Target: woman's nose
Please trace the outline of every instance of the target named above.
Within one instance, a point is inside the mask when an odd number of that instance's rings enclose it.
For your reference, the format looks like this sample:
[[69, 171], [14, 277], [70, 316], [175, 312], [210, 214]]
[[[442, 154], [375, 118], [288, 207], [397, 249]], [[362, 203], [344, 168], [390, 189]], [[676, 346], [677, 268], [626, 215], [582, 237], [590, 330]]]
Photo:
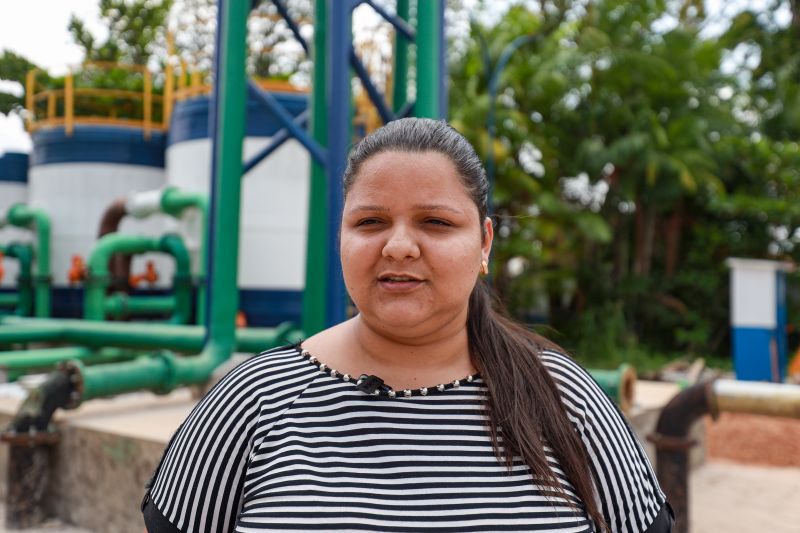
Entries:
[[413, 259], [419, 257], [420, 253], [419, 246], [413, 232], [408, 228], [402, 225], [394, 225], [388, 233], [387, 240], [382, 251], [383, 256], [389, 258], [397, 260], [401, 260], [409, 258]]

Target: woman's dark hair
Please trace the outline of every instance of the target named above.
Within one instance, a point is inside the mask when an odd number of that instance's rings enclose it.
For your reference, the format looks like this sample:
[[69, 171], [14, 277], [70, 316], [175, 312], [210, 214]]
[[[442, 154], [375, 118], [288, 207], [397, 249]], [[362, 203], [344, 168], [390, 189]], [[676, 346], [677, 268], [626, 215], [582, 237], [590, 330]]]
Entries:
[[[511, 468], [514, 454], [520, 456], [530, 469], [535, 480], [571, 502], [563, 487], [549, 467], [544, 449], [546, 444], [552, 449], [564, 473], [581, 499], [587, 513], [599, 529], [607, 528], [594, 496], [593, 481], [586, 451], [578, 434], [569, 420], [554, 381], [538, 356], [544, 348], [562, 351], [558, 346], [509, 319], [494, 306], [490, 287], [480, 278], [470, 296], [467, 322], [469, 347], [473, 361], [488, 389], [486, 408], [490, 433], [497, 457]], [[483, 221], [488, 213], [488, 181], [481, 161], [471, 144], [446, 122], [419, 118], [408, 118], [391, 122], [367, 136], [351, 150], [344, 176], [344, 196], [348, 194], [363, 163], [378, 154], [386, 152], [435, 152], [445, 155], [453, 162]]]

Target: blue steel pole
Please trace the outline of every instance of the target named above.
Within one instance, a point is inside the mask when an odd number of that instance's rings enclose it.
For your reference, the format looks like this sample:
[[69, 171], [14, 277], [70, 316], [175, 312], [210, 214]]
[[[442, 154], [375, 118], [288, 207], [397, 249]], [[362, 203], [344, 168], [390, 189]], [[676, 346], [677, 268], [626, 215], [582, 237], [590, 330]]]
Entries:
[[209, 134], [212, 141], [211, 162], [211, 175], [209, 193], [209, 202], [208, 215], [204, 223], [208, 226], [206, 234], [208, 241], [205, 247], [205, 257], [201, 259], [207, 264], [205, 270], [206, 276], [202, 281], [205, 285], [205, 309], [203, 315], [205, 319], [205, 336], [204, 345], [208, 343], [210, 328], [210, 312], [213, 296], [211, 281], [214, 277], [214, 262], [213, 258], [214, 248], [212, 244], [215, 240], [216, 236], [214, 221], [217, 204], [216, 193], [218, 149], [217, 134], [218, 119], [217, 112], [220, 95], [219, 83], [222, 68], [220, 62], [223, 39], [221, 28], [223, 27], [223, 2], [228, 0], [219, 0], [217, 7], [217, 30], [215, 34], [213, 73], [213, 83], [208, 115], [209, 125]]
[[496, 135], [495, 110], [498, 84], [500, 75], [509, 61], [513, 53], [522, 46], [535, 41], [539, 36], [531, 34], [520, 36], [515, 39], [504, 48], [493, 70], [489, 64], [489, 58], [488, 45], [482, 35], [481, 39], [483, 58], [486, 64], [486, 71], [490, 72], [488, 82], [489, 106], [487, 120], [488, 145], [487, 162], [487, 177], [489, 184], [489, 207], [491, 212], [493, 206], [492, 195], [494, 188], [495, 167], [494, 152], [494, 139]]
[[328, 58], [327, 66], [328, 76], [327, 110], [328, 114], [328, 191], [328, 214], [327, 243], [328, 261], [326, 275], [327, 284], [326, 315], [326, 326], [332, 326], [345, 320], [346, 300], [347, 296], [343, 280], [339, 255], [338, 233], [343, 207], [343, 174], [345, 167], [350, 135], [350, 114], [351, 84], [350, 67], [351, 31], [353, 0], [328, 0], [328, 44], [327, 48]]

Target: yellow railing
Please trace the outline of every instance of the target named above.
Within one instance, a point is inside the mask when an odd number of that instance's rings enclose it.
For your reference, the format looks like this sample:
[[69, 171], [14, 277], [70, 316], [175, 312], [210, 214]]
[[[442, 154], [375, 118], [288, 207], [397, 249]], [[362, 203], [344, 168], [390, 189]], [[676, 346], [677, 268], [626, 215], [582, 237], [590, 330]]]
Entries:
[[[63, 88], [40, 88], [37, 82], [37, 69], [28, 72], [26, 82], [27, 127], [31, 132], [41, 128], [63, 126], [67, 135], [71, 135], [76, 124], [116, 125], [141, 128], [146, 138], [154, 131], [165, 130], [169, 117], [165, 104], [165, 97], [154, 92], [151, 72], [145, 66], [98, 62], [84, 63], [84, 69], [96, 68], [109, 70], [120, 69], [141, 73], [142, 77], [142, 90], [87, 87], [76, 87], [74, 73], [70, 71], [65, 75]], [[128, 112], [126, 117], [118, 117], [118, 110], [120, 106], [133, 104], [134, 110], [141, 101], [141, 111]], [[155, 121], [156, 111], [161, 111], [159, 119]], [[76, 101], [91, 103], [76, 106]]]
[[[144, 66], [101, 62], [84, 63], [84, 70], [94, 68], [110, 70], [123, 69], [142, 74], [142, 90], [87, 87], [76, 87], [74, 73], [70, 72], [64, 77], [64, 88], [41, 88], [37, 82], [37, 69], [29, 70], [26, 80], [27, 127], [30, 132], [49, 127], [64, 127], [67, 136], [72, 135], [76, 124], [111, 125], [141, 128], [146, 139], [150, 137], [152, 131], [165, 131], [168, 127], [175, 102], [206, 94], [211, 91], [211, 84], [205, 82], [203, 72], [188, 69], [185, 62], [181, 62], [178, 71], [168, 62], [162, 80], [162, 95], [154, 91], [153, 82], [154, 74]], [[287, 81], [265, 79], [256, 81], [265, 90], [287, 92], [308, 92], [296, 87]], [[141, 112], [129, 112], [123, 117], [118, 116], [120, 106], [133, 104], [134, 108], [140, 104]], [[76, 106], [76, 101], [83, 103]]]

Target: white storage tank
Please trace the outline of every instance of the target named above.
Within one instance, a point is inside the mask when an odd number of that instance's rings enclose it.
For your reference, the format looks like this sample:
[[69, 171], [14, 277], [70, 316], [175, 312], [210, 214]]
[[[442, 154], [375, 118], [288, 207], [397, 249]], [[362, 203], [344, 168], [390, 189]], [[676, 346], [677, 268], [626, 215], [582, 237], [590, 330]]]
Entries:
[[[86, 262], [97, 240], [101, 216], [111, 203], [132, 193], [160, 188], [165, 185], [164, 152], [166, 134], [152, 131], [147, 137], [142, 129], [136, 127], [85, 125], [77, 124], [69, 136], [62, 127], [37, 129], [33, 134], [33, 152], [30, 160], [28, 205], [45, 210], [51, 217], [52, 236], [53, 316], [81, 316], [82, 292], [69, 284], [68, 275], [73, 254], [79, 254]], [[157, 215], [144, 221], [125, 216], [119, 227], [120, 232], [145, 235], [162, 235], [169, 225], [166, 215]], [[171, 285], [174, 269], [171, 259], [161, 254], [146, 254], [134, 258], [131, 269], [132, 274], [143, 271], [148, 260], [153, 260], [160, 277], [156, 287], [165, 288]]]
[[[28, 165], [29, 157], [27, 153], [11, 152], [0, 153], [0, 219], [4, 218], [9, 208], [16, 203], [26, 203], [28, 199]], [[30, 232], [24, 229], [6, 225], [0, 229], [0, 244], [6, 245], [15, 242], [28, 242], [32, 241]], [[3, 259], [3, 265], [4, 274], [0, 282], [0, 289], [10, 289], [16, 287], [19, 272], [17, 259]]]
[[[240, 289], [240, 307], [244, 312], [250, 325], [273, 325], [289, 319], [299, 324], [302, 310], [302, 292], [305, 280], [306, 235], [310, 166], [309, 154], [297, 140], [289, 139], [278, 149], [244, 176], [242, 186], [240, 243], [238, 281]], [[175, 103], [166, 148], [166, 168], [168, 184], [188, 191], [208, 193], [210, 189], [211, 167], [211, 141], [208, 128], [209, 96], [203, 96]], [[247, 106], [247, 126], [243, 158], [248, 159], [270, 143], [272, 136], [282, 128], [279, 120], [259, 102], [250, 97]], [[286, 92], [272, 92], [277, 100], [295, 117], [307, 108], [307, 94]], [[197, 272], [198, 244], [188, 240], [193, 249], [193, 271]], [[187, 233], [199, 235], [199, 228], [184, 227]], [[185, 227], [193, 224], [185, 221]]]

